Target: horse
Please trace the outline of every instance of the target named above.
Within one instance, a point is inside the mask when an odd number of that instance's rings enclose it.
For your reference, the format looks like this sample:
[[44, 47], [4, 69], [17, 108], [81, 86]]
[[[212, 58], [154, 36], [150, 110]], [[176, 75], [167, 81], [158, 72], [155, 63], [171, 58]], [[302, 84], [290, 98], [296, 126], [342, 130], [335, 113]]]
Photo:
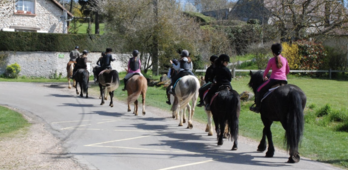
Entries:
[[[183, 126], [183, 118], [185, 117], [184, 113], [184, 109], [186, 106], [189, 112], [188, 119], [188, 129], [192, 129], [193, 127], [192, 120], [199, 92], [198, 91], [200, 87], [200, 83], [196, 77], [191, 75], [187, 75], [179, 79], [176, 84], [174, 88], [175, 94], [175, 100], [173, 105], [172, 106], [171, 111], [173, 111], [173, 118], [178, 118], [179, 116], [179, 126]], [[190, 107], [189, 102], [192, 101], [192, 107]], [[179, 114], [177, 114], [178, 110], [180, 110]]]
[[[218, 145], [222, 145], [223, 143], [223, 139], [226, 134], [225, 133], [225, 129], [228, 129], [227, 130], [230, 135], [229, 135], [234, 142], [234, 143], [231, 150], [237, 150], [238, 148], [238, 137], [239, 123], [240, 105], [240, 101], [239, 94], [234, 90], [230, 90], [230, 86], [221, 86], [216, 94], [213, 98], [211, 102], [211, 113], [213, 117], [218, 140]], [[211, 124], [210, 123], [210, 127], [211, 129]], [[212, 130], [210, 129], [209, 129], [210, 132]], [[226, 126], [227, 123], [227, 128]]]
[[146, 114], [145, 105], [145, 100], [147, 88], [147, 80], [145, 77], [141, 76], [139, 74], [135, 74], [130, 78], [128, 79], [126, 88], [127, 90], [128, 97], [127, 100], [128, 108], [128, 112], [131, 112], [130, 103], [134, 103], [134, 107], [133, 114], [137, 116], [138, 114], [138, 98], [141, 93], [142, 97], [142, 114], [144, 115]]
[[[94, 78], [93, 79], [96, 84], [97, 82], [99, 86], [99, 82], [97, 80], [98, 74], [97, 76], [97, 71], [100, 67], [101, 66], [97, 66], [93, 67], [93, 72]], [[106, 93], [108, 93], [108, 89], [106, 87], [104, 91]], [[102, 94], [100, 92], [99, 99], [103, 98], [102, 97]], [[107, 100], [107, 95], [104, 95], [104, 100]]]
[[119, 86], [120, 82], [118, 72], [115, 70], [107, 69], [103, 71], [98, 75], [100, 91], [101, 99], [101, 104], [99, 105], [103, 105], [104, 103], [104, 98], [106, 101], [105, 93], [108, 92], [110, 96], [110, 102], [109, 106], [112, 107], [113, 107], [113, 100], [114, 92]]
[[[71, 88], [70, 80], [72, 79], [74, 66], [76, 62], [74, 61], [69, 61], [67, 64], [67, 69], [66, 67], [67, 71], [68, 87], [70, 90]], [[76, 86], [76, 82], [73, 78], [73, 85], [74, 87]]]
[[80, 93], [80, 97], [83, 97], [83, 93], [87, 94], [86, 95], [86, 98], [88, 98], [88, 92], [89, 76], [89, 72], [85, 69], [78, 69], [75, 76], [76, 86], [75, 85], [76, 91], [76, 93], [79, 94], [77, 86], [77, 84], [79, 84], [81, 92]]
[[[306, 103], [306, 96], [302, 90], [297, 86], [288, 84], [280, 87], [276, 89], [264, 99], [263, 98], [262, 104], [260, 109], [261, 119], [264, 125], [263, 134], [262, 138], [258, 147], [257, 151], [262, 152], [266, 150], [266, 137], [267, 135], [268, 145], [269, 145], [268, 150], [266, 153], [266, 157], [273, 157], [275, 151], [272, 139], [271, 128], [273, 121], [280, 121], [282, 125], [285, 130], [285, 143], [290, 156], [288, 159], [288, 163], [296, 163], [300, 161], [300, 158], [298, 150], [299, 143], [301, 139], [303, 134], [304, 122], [304, 113], [303, 113]], [[257, 88], [263, 83], [263, 72], [260, 71], [253, 73], [250, 71], [251, 80], [248, 84], [253, 90], [256, 95]]]

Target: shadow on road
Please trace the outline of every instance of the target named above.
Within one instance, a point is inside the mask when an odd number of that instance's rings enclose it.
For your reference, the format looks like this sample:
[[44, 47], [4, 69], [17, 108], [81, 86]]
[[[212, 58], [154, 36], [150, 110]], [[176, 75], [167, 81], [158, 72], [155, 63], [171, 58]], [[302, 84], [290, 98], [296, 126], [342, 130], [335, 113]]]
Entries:
[[86, 104], [76, 103], [78, 104], [72, 103], [62, 103], [64, 104], [59, 106], [64, 106], [79, 107], [94, 107], [94, 105], [92, 104]]

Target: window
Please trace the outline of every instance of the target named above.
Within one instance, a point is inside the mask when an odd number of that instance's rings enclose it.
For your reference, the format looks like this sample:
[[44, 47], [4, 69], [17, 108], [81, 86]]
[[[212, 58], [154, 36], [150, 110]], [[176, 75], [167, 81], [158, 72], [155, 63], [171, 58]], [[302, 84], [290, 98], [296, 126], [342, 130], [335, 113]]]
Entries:
[[19, 14], [35, 14], [35, 0], [16, 0], [16, 13]]

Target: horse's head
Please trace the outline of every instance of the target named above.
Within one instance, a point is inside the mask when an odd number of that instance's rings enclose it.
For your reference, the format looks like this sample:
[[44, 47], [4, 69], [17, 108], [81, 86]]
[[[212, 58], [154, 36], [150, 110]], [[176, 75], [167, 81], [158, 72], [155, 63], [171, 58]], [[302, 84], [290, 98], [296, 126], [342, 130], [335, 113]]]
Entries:
[[262, 71], [258, 71], [253, 73], [254, 72], [250, 71], [250, 80], [248, 84], [249, 87], [253, 89], [254, 92], [256, 92], [257, 88], [264, 82], [263, 79], [263, 73]]

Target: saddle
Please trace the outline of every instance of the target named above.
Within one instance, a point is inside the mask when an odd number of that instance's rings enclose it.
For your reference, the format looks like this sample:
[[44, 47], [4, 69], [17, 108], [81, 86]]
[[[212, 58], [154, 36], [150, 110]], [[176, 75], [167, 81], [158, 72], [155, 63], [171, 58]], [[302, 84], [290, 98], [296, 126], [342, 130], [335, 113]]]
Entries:
[[[230, 86], [228, 85], [222, 85], [220, 86], [219, 86], [218, 90], [213, 96], [211, 99], [210, 104], [211, 105], [216, 97], [219, 93], [219, 92], [224, 90], [231, 91], [232, 90]], [[210, 89], [209, 89], [205, 91], [203, 96], [203, 100], [205, 98]]]
[[137, 75], [141, 75], [139, 73], [135, 73], [129, 78], [130, 80], [133, 76]]
[[269, 96], [272, 92], [280, 87], [287, 85], [287, 83], [285, 80], [284, 82], [280, 82], [272, 86], [268, 91], [268, 93], [267, 91], [261, 100], [261, 102]]

